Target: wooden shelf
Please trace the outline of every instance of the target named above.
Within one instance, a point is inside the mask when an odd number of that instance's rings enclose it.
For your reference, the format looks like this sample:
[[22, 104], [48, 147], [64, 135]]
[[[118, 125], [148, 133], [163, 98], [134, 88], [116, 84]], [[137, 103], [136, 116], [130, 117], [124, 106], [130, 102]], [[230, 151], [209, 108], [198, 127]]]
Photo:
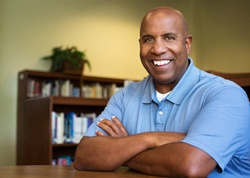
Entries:
[[111, 83], [115, 83], [121, 85], [123, 85], [125, 79], [112, 78], [98, 77], [94, 76], [78, 75], [71, 75], [66, 73], [52, 72], [37, 71], [29, 70], [24, 70], [19, 73], [19, 79], [22, 79], [27, 74], [31, 77], [45, 78], [49, 78], [53, 79], [58, 78], [62, 79], [79, 80], [79, 81], [82, 80], [88, 82], [94, 82]]
[[69, 143], [71, 144], [52, 144], [53, 147], [77, 147], [77, 144], [73, 144]]
[[88, 98], [70, 97], [63, 97], [51, 96], [49, 97], [44, 97], [30, 98], [27, 100], [43, 100], [50, 99], [53, 105], [67, 105], [90, 106], [106, 106], [108, 99], [104, 99]]
[[108, 99], [87, 98], [79, 97], [66, 97], [58, 96], [36, 97], [28, 97], [28, 82], [30, 79], [34, 79], [38, 81], [63, 80], [69, 80], [81, 88], [85, 84], [92, 84], [99, 83], [104, 86], [115, 84], [121, 88], [124, 84], [124, 79], [120, 79], [99, 77], [75, 75], [71, 75], [63, 73], [56, 73], [39, 71], [25, 70], [18, 73], [18, 97], [17, 140], [17, 165], [48, 165], [52, 163], [52, 159], [56, 159], [61, 155], [68, 155], [74, 158], [74, 155], [77, 144], [52, 144], [52, 111], [65, 113], [69, 112], [82, 113], [93, 113], [100, 114], [108, 103]]

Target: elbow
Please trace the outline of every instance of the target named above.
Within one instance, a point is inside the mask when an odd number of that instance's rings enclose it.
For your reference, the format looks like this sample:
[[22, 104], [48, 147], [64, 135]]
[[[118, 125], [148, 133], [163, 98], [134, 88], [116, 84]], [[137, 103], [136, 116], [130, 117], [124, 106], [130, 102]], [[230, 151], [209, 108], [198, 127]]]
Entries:
[[88, 169], [87, 165], [89, 164], [86, 162], [86, 159], [84, 159], [84, 155], [79, 154], [80, 152], [77, 148], [75, 155], [75, 159], [72, 165], [73, 165], [74, 168], [79, 171], [87, 171]]
[[106, 166], [102, 166], [101, 168], [96, 167], [94, 168], [90, 168], [89, 166], [87, 167], [81, 164], [79, 164], [75, 162], [74, 161], [73, 166], [77, 171], [99, 171], [110, 172], [115, 170], [116, 168]]
[[207, 177], [208, 175], [209, 174], [200, 170], [196, 167], [189, 167], [189, 169], [185, 170], [183, 176], [186, 177], [191, 177], [189, 178], [193, 177], [191, 178], [198, 177]]
[[78, 161], [77, 159], [73, 162], [73, 166], [76, 170], [81, 171], [103, 171], [108, 172], [113, 171], [117, 168], [114, 164], [110, 163], [112, 164], [103, 163], [98, 161], [99, 162], [86, 161], [88, 160], [82, 161]]
[[193, 152], [191, 148], [191, 151], [187, 153], [190, 153], [188, 154], [184, 154], [184, 155], [180, 161], [179, 159], [179, 163], [181, 163], [180, 169], [176, 172], [180, 171], [183, 177], [208, 177], [211, 172], [216, 168], [217, 164], [216, 162], [211, 156], [199, 149], [195, 149]]
[[80, 162], [76, 159], [73, 163], [73, 166], [76, 170], [81, 171], [86, 171], [90, 170], [85, 164], [84, 162]]
[[80, 164], [75, 161], [73, 163], [73, 167], [78, 171], [85, 171], [84, 167], [80, 165]]
[[186, 166], [182, 167], [182, 171], [180, 171], [182, 175], [180, 176], [187, 177], [208, 177], [208, 176], [213, 169], [207, 167], [210, 167], [205, 165], [199, 164], [193, 164], [187, 163]]

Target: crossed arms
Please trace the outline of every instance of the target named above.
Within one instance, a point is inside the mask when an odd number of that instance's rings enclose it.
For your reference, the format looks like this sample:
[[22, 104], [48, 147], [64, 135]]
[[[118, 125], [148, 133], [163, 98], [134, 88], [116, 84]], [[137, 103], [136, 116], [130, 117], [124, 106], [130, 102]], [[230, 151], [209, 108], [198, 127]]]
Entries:
[[216, 162], [205, 152], [195, 147], [179, 141], [186, 136], [184, 133], [168, 132], [147, 132], [133, 135], [129, 135], [123, 125], [118, 118], [114, 117], [113, 116], [112, 121], [104, 119], [98, 122], [98, 126], [106, 132], [107, 136], [100, 131], [97, 131], [95, 137], [83, 137], [76, 151], [74, 166], [77, 170], [110, 171], [111, 171], [120, 166], [125, 165], [133, 169], [146, 174], [165, 176], [169, 176], [201, 177], [207, 177], [210, 172], [217, 166]]

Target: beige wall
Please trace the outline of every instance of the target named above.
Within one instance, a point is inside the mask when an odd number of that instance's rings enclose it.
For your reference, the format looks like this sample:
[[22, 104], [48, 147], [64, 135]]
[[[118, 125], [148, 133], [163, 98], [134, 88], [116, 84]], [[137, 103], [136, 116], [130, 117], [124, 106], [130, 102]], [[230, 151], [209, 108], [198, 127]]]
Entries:
[[249, 55], [250, 47], [250, 22], [250, 1], [246, 0], [203, 0], [199, 1], [197, 0], [195, 5], [194, 18], [194, 25], [196, 41], [196, 49], [197, 65], [203, 69], [207, 70], [211, 69], [223, 72], [250, 72], [250, 59]]
[[20, 1], [14, 0], [0, 0], [0, 116], [0, 165], [15, 165], [16, 128], [17, 72], [26, 69], [42, 70], [47, 71], [49, 68], [49, 63], [41, 60], [41, 57], [48, 55], [53, 47], [62, 45], [67, 46], [76, 45], [79, 49], [87, 51], [87, 55], [92, 64], [92, 72], [86, 71], [87, 75], [141, 79], [147, 75], [140, 63], [139, 56], [138, 34], [140, 21], [145, 12], [156, 6], [168, 5], [180, 9], [185, 15], [190, 26], [190, 31], [194, 37], [194, 43], [191, 55], [199, 67], [206, 69], [213, 69], [221, 71], [234, 72], [250, 72], [247, 52], [249, 51], [249, 36], [250, 26], [248, 22], [250, 18], [248, 9], [250, 2], [229, 0], [225, 1], [192, 0], [188, 1], [184, 0], [161, 0], [157, 1], [153, 0], [71, 0], [24, 0]]

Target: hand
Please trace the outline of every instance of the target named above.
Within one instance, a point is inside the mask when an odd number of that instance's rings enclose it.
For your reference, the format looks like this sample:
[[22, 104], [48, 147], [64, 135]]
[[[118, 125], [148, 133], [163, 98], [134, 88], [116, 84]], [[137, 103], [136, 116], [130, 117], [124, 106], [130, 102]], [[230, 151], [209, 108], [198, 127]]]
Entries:
[[147, 138], [148, 137], [150, 141], [150, 148], [155, 148], [169, 143], [178, 142], [179, 142], [187, 135], [183, 133], [173, 132], [149, 132], [145, 134], [148, 134]]
[[[112, 116], [112, 121], [105, 119], [101, 119], [100, 122], [97, 123], [98, 126], [105, 131], [108, 135], [109, 136], [115, 137], [119, 137], [128, 136], [128, 134], [125, 128], [118, 118], [114, 116]], [[100, 131], [96, 131], [96, 135], [99, 136], [105, 136], [105, 134]]]

